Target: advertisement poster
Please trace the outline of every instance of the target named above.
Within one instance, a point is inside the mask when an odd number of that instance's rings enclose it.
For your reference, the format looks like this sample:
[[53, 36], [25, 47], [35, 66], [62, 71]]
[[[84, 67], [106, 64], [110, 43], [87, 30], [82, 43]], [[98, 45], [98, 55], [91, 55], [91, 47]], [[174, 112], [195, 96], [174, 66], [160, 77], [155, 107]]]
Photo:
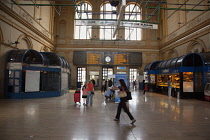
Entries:
[[[128, 85], [127, 78], [127, 74], [116, 74], [115, 77], [115, 81], [116, 79], [115, 83], [117, 86], [119, 79], [123, 79], [128, 87], [127, 83]], [[115, 103], [119, 103], [120, 102], [120, 98], [118, 96], [118, 91], [120, 90], [115, 90]]]

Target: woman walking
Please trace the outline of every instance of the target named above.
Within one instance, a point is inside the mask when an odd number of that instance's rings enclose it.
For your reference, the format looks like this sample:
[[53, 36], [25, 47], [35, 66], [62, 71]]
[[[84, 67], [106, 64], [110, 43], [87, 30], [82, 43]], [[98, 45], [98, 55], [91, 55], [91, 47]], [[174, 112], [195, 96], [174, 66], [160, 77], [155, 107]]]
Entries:
[[[136, 122], [136, 121], [130, 112], [127, 106], [126, 107], [127, 97], [122, 97], [121, 99], [120, 97], [120, 102], [118, 106], [117, 113], [115, 117], [114, 121], [118, 121], [120, 120], [120, 116], [122, 108], [124, 109], [124, 110], [127, 114], [132, 122], [130, 123], [133, 124]], [[121, 91], [128, 91], [127, 87], [123, 79], [120, 79], [119, 82], [120, 86], [118, 87], [113, 88], [116, 90], [119, 89]]]

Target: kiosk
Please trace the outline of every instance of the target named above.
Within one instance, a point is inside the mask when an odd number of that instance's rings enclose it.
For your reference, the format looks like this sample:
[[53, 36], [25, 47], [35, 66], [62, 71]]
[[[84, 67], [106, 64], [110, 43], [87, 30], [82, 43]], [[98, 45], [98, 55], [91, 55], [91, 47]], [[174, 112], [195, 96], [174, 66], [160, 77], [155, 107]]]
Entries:
[[162, 94], [168, 95], [168, 81], [170, 78], [172, 90], [171, 92], [171, 96], [176, 97], [177, 97], [178, 93], [180, 98], [194, 98], [202, 100], [204, 99], [204, 84], [210, 80], [210, 69], [208, 65], [210, 64], [209, 57], [210, 57], [209, 53], [192, 53], [161, 62], [156, 66], [156, 72], [157, 80], [158, 92]]
[[63, 95], [64, 93], [68, 93], [70, 85], [69, 86], [70, 71], [70, 67], [68, 63], [65, 59], [60, 57], [53, 53], [41, 53], [31, 49], [27, 50], [19, 49], [21, 50], [13, 50], [8, 53], [8, 56], [5, 77], [6, 77], [5, 84], [5, 97], [12, 99], [19, 99], [36, 98], [53, 97]]
[[150, 63], [145, 66], [144, 72], [144, 76], [145, 84], [146, 82], [149, 86], [149, 91], [154, 92], [158, 92], [157, 83], [156, 85], [157, 79], [157, 71], [156, 69], [158, 64], [162, 62], [163, 61], [156, 61], [151, 63]]

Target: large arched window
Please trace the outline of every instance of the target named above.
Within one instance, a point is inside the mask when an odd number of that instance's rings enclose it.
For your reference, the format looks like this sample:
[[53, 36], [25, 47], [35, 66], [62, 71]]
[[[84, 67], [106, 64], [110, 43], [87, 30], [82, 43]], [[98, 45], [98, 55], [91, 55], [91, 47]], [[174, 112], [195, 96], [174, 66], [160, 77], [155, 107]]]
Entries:
[[[127, 5], [125, 9], [125, 20], [141, 20], [141, 10], [139, 6], [133, 3], [132, 3], [128, 5]], [[141, 28], [125, 27], [125, 39], [128, 40], [141, 40], [142, 36], [141, 38], [141, 30], [142, 32]]]
[[[92, 19], [92, 8], [89, 3], [83, 2], [85, 3], [81, 3], [81, 6], [77, 6], [75, 14], [75, 18], [78, 19]], [[91, 38], [92, 28], [91, 26], [82, 25], [82, 26], [80, 25], [78, 26], [76, 21], [75, 26], [75, 33], [74, 38], [77, 39], [89, 39]]]
[[[116, 19], [117, 17], [116, 13], [113, 11], [116, 11], [116, 8], [110, 5], [110, 3], [107, 3], [103, 4], [103, 5], [100, 10], [102, 14], [100, 14], [100, 19], [107, 19], [107, 20], [104, 21], [109, 21], [108, 19]], [[115, 26], [100, 26], [100, 39], [105, 40], [111, 40], [116, 39], [116, 35], [113, 39], [114, 27]]]

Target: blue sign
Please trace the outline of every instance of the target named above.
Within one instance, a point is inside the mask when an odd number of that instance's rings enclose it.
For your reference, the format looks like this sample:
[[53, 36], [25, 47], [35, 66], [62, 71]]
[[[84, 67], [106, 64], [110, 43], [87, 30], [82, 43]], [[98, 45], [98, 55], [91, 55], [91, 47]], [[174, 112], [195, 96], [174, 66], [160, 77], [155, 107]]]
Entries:
[[[116, 82], [115, 80], [115, 86], [118, 86], [118, 82], [121, 78], [122, 79], [125, 81], [126, 85], [128, 84], [127, 79], [127, 74], [115, 74], [116, 77], [115, 78]], [[115, 90], [115, 103], [119, 103], [120, 102], [120, 98], [118, 96], [118, 91], [120, 90]]]
[[117, 69], [126, 69], [126, 67], [117, 67]]
[[207, 67], [207, 72], [210, 72], [210, 66]]

